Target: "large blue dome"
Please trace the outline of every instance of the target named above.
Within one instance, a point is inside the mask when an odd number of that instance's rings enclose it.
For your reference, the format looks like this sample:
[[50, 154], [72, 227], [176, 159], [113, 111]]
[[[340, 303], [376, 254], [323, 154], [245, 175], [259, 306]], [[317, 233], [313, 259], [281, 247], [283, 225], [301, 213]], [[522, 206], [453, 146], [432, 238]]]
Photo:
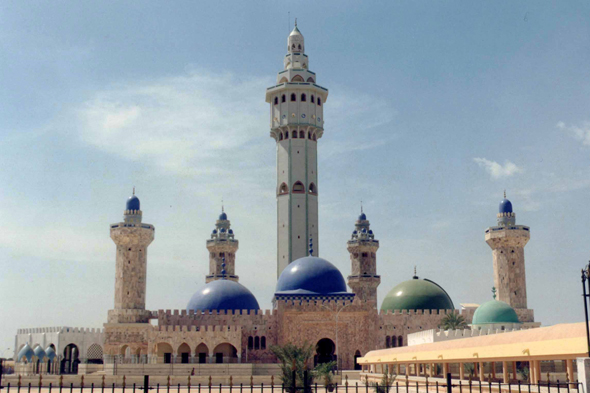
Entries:
[[138, 197], [134, 195], [130, 197], [129, 198], [126, 203], [126, 210], [140, 210], [140, 201]]
[[308, 256], [296, 260], [287, 266], [281, 274], [277, 283], [276, 292], [277, 295], [332, 295], [346, 293], [347, 289], [343, 276], [337, 268], [327, 260], [317, 257]]
[[253, 294], [243, 285], [233, 281], [224, 279], [220, 279], [211, 282], [207, 284], [193, 295], [187, 306], [187, 310], [199, 310], [203, 311], [208, 310], [260, 310], [259, 304]]
[[499, 213], [512, 213], [513, 211], [512, 205], [510, 201], [507, 199], [505, 198], [500, 202], [499, 207]]

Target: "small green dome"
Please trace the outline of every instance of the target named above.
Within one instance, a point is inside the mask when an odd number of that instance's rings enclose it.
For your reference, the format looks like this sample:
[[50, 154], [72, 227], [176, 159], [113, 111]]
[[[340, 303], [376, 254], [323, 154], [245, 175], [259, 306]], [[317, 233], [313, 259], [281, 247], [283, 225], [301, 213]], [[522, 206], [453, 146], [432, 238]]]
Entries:
[[386, 296], [382, 303], [381, 310], [385, 311], [390, 310], [433, 310], [435, 309], [442, 310], [455, 309], [451, 299], [444, 289], [434, 282], [427, 279], [420, 279], [415, 275], [413, 279], [403, 282], [394, 287]]
[[472, 325], [474, 325], [508, 323], [520, 323], [517, 314], [513, 308], [505, 302], [494, 299], [483, 304], [476, 309], [472, 321]]

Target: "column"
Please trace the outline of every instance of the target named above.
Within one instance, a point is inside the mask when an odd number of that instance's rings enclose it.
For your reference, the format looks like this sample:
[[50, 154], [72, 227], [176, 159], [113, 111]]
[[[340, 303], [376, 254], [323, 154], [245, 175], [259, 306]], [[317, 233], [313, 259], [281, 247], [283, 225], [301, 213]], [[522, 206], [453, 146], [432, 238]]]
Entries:
[[433, 377], [434, 373], [433, 374], [434, 369], [433, 371], [434, 366], [431, 362], [429, 365], [428, 375], [429, 377]]
[[512, 379], [516, 380], [518, 379], [517, 372], [516, 362], [514, 360], [512, 363]]
[[572, 359], [568, 359], [566, 360], [567, 374], [568, 380], [569, 382], [573, 382], [574, 380], [574, 376], [573, 361]]
[[459, 378], [460, 380], [464, 380], [464, 370], [465, 372], [464, 364], [465, 363], [461, 362], [459, 364]]
[[400, 375], [400, 364], [398, 363], [395, 364], [396, 375]]
[[[536, 366], [535, 368], [536, 370], [535, 372], [537, 376], [537, 380], [540, 381], [542, 380], [542, 377], [540, 364], [540, 360], [536, 360], [535, 362]], [[534, 382], [537, 383], [537, 381]]]
[[406, 377], [409, 376], [409, 364], [407, 363], [405, 363], [405, 373]]
[[510, 379], [509, 380], [509, 375], [508, 362], [504, 361], [502, 362], [503, 378], [503, 382], [505, 383], [509, 383]]
[[447, 363], [443, 363], [443, 375], [444, 373], [443, 377], [446, 378], [446, 376], [449, 372], [449, 364]]
[[495, 379], [496, 377], [496, 367], [495, 362], [490, 362], [491, 368], [492, 378]]

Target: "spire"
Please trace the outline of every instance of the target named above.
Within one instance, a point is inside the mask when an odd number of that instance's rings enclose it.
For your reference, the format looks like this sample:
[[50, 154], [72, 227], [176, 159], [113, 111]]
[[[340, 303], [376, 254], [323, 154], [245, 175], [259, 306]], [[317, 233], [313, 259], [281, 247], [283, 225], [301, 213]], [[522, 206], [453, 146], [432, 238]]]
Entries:
[[360, 202], [361, 214], [363, 214], [363, 203], [362, 198]]
[[222, 279], [226, 279], [226, 271], [225, 269], [226, 265], [225, 261], [225, 257], [223, 257], [221, 266], [222, 268], [221, 273]]
[[133, 186], [133, 195], [135, 195], [135, 186]]
[[417, 268], [418, 267], [414, 266], [414, 274], [413, 279], [418, 279], [419, 277], [417, 275]]
[[313, 256], [313, 240], [311, 235], [310, 234], [309, 245], [309, 256]]
[[224, 213], [224, 205], [223, 196], [221, 200], [222, 213]]
[[295, 21], [294, 26], [297, 27], [297, 18], [295, 18]]
[[494, 287], [492, 287], [492, 292], [494, 301], [496, 298], [496, 288]]
[[506, 191], [504, 188], [504, 199], [506, 199]]

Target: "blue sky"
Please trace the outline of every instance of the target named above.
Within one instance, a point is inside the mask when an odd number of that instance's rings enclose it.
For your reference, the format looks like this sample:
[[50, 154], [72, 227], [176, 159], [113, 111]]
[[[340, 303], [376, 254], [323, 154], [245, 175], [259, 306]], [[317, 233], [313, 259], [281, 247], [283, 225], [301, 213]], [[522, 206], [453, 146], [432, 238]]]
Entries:
[[491, 251], [484, 240], [484, 230], [496, 222], [497, 205], [505, 188], [514, 206], [519, 224], [531, 226], [531, 239], [525, 251], [529, 304], [543, 325], [583, 320], [578, 273], [588, 259], [590, 213], [587, 202], [590, 185], [590, 27], [588, 2], [499, 1], [495, 2], [327, 1], [192, 2], [114, 1], [90, 2], [63, 1], [47, 2], [4, 1], [0, 8], [0, 261], [3, 268], [0, 277], [0, 354], [13, 345], [16, 328], [59, 325], [101, 327], [113, 305], [115, 248], [109, 237], [109, 224], [121, 221], [125, 200], [136, 185], [146, 222], [156, 225], [156, 238], [148, 250], [148, 309], [182, 309], [204, 280], [208, 265], [205, 241], [214, 225], [222, 197], [238, 239], [237, 272], [265, 309], [270, 307], [276, 268], [275, 144], [269, 135], [265, 90], [281, 70], [290, 20], [297, 16], [317, 82], [331, 90], [325, 106], [325, 133], [319, 144], [320, 252], [346, 275], [350, 269], [346, 246], [362, 201], [381, 246], [378, 253], [379, 299], [398, 283], [410, 278], [416, 264], [420, 276], [435, 280], [449, 292], [455, 304], [487, 301], [493, 284]]

